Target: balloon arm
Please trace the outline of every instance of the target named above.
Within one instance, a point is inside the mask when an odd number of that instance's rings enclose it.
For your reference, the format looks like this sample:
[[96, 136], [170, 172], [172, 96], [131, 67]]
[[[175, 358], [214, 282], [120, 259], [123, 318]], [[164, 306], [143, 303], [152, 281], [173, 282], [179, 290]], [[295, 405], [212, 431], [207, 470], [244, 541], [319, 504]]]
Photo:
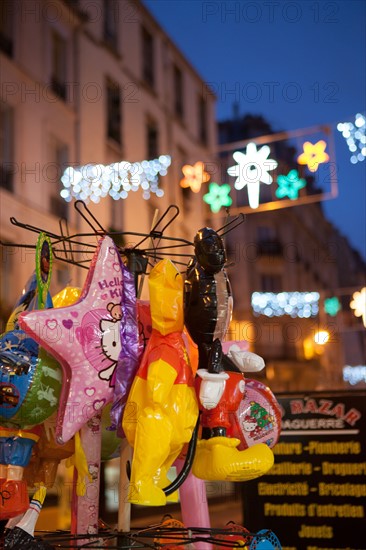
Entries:
[[201, 404], [204, 409], [209, 410], [215, 408], [218, 404], [223, 394], [225, 389], [226, 381], [230, 376], [225, 372], [217, 373], [211, 373], [204, 369], [198, 369], [197, 374], [202, 380], [200, 385], [199, 398]]
[[259, 372], [265, 367], [265, 363], [263, 358], [255, 353], [243, 350], [240, 350], [237, 346], [233, 345], [228, 351], [227, 357], [237, 368], [241, 372]]
[[147, 382], [148, 390], [151, 400], [155, 404], [164, 404], [168, 401], [168, 397], [171, 390], [177, 377], [177, 371], [168, 363], [161, 359], [159, 359], [151, 363], [148, 368]]
[[177, 477], [170, 485], [163, 489], [166, 496], [168, 496], [176, 491], [181, 486], [188, 476], [192, 466], [195, 454], [197, 442], [200, 420], [199, 415], [189, 444], [187, 453], [185, 461], [181, 471]]

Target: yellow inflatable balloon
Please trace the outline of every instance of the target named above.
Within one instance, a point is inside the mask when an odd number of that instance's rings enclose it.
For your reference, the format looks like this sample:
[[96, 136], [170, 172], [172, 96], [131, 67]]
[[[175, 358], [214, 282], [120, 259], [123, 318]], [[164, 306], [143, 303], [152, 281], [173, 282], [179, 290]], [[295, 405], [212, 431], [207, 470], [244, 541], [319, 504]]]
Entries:
[[154, 267], [149, 276], [150, 304], [153, 330], [129, 395], [123, 422], [123, 428], [128, 441], [134, 448], [129, 496], [129, 502], [144, 505], [153, 505], [157, 506], [166, 504], [166, 496], [161, 487], [166, 487], [170, 482], [167, 477], [168, 470], [181, 451], [184, 444], [190, 440], [198, 417], [198, 408], [192, 371], [182, 335], [183, 327], [183, 280], [177, 269], [170, 260], [162, 260]]
[[75, 303], [79, 298], [81, 294], [81, 288], [69, 286], [67, 286], [57, 294], [52, 297], [53, 306], [56, 308], [69, 306]]

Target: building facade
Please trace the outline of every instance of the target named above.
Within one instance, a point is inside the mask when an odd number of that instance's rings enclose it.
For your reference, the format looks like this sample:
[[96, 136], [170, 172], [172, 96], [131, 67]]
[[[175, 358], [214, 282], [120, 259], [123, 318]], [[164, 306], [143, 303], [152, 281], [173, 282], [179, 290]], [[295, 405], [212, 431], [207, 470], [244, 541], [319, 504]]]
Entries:
[[[201, 160], [208, 162], [213, 158], [216, 144], [215, 97], [207, 93], [204, 82], [156, 21], [140, 2], [124, 0], [66, 1], [31, 0], [26, 2], [9, 0], [1, 3], [0, 52], [1, 76], [0, 179], [1, 239], [7, 243], [35, 244], [36, 234], [14, 226], [8, 221], [12, 215], [16, 220], [60, 234], [59, 218], [68, 219], [70, 234], [91, 231], [84, 221], [60, 195], [62, 174], [68, 166], [108, 165], [125, 161], [133, 163], [156, 159], [167, 154], [173, 159], [165, 176], [159, 176], [159, 187], [165, 194], [159, 197], [152, 192], [149, 200], [144, 200], [142, 188], [130, 191], [126, 199], [115, 200], [109, 195], [96, 204], [90, 202], [89, 207], [102, 226], [116, 231], [149, 232], [156, 209], [161, 216], [169, 204], [176, 204], [183, 212], [171, 226], [171, 234], [192, 240], [195, 232], [203, 224], [204, 210], [201, 198], [179, 186], [183, 165]], [[34, 267], [34, 252], [29, 249], [2, 247], [2, 274], [1, 301], [4, 315], [14, 302]], [[54, 290], [71, 281], [80, 285], [84, 278], [84, 271], [56, 261], [53, 278]]]

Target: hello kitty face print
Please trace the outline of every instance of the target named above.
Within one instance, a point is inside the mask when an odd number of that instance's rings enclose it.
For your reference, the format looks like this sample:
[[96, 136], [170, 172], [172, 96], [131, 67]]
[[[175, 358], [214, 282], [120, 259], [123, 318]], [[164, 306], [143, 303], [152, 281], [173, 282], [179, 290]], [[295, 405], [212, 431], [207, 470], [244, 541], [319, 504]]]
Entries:
[[121, 321], [114, 318], [112, 320], [106, 319], [102, 319], [100, 322], [100, 328], [102, 336], [101, 341], [101, 347], [106, 359], [110, 361], [110, 365], [99, 372], [98, 375], [102, 380], [108, 380], [112, 386], [112, 380], [121, 349]]

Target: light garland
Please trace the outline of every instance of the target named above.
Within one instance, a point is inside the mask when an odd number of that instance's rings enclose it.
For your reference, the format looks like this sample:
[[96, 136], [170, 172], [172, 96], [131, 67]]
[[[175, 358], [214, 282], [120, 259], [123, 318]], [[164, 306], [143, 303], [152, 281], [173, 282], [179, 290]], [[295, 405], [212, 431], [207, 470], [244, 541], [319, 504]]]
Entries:
[[319, 298], [320, 296], [318, 292], [283, 292], [279, 293], [265, 292], [253, 292], [251, 299], [251, 303], [254, 314], [260, 315], [264, 315], [268, 317], [279, 317], [284, 315], [288, 315], [294, 318], [309, 318], [317, 315], [319, 311]]
[[362, 365], [352, 366], [346, 365], [343, 369], [343, 380], [348, 382], [352, 385], [355, 385], [360, 382], [366, 382], [366, 366]]
[[157, 159], [133, 163], [122, 161], [108, 165], [98, 164], [89, 164], [76, 168], [69, 166], [64, 172], [61, 179], [64, 188], [60, 192], [61, 197], [68, 202], [74, 198], [97, 203], [103, 198], [109, 195], [115, 200], [126, 199], [130, 191], [135, 192], [141, 188], [143, 199], [148, 200], [152, 193], [161, 198], [165, 193], [159, 186], [158, 176], [165, 176], [171, 163], [171, 157], [167, 155], [162, 155]]
[[342, 135], [345, 139], [349, 149], [352, 154], [349, 161], [353, 164], [364, 161], [366, 157], [366, 117], [357, 112], [354, 123], [348, 122], [338, 123], [337, 130], [342, 133]]

